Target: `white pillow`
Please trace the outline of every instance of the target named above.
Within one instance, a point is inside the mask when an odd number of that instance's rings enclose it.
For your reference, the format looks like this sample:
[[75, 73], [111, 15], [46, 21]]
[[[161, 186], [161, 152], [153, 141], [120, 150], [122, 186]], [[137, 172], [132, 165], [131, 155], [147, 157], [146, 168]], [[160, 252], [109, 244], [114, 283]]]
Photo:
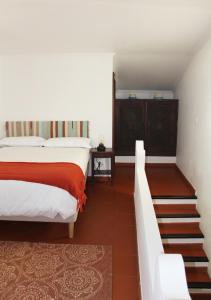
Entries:
[[52, 138], [45, 141], [43, 145], [45, 147], [63, 147], [82, 148], [86, 148], [90, 149], [91, 147], [91, 141], [89, 138], [79, 137], [62, 137], [60, 138]]
[[42, 146], [46, 139], [42, 138], [43, 137], [33, 136], [21, 136], [17, 137], [7, 137], [0, 140], [0, 146], [13, 146], [13, 147], [17, 146], [21, 146], [25, 147], [26, 146], [37, 147]]

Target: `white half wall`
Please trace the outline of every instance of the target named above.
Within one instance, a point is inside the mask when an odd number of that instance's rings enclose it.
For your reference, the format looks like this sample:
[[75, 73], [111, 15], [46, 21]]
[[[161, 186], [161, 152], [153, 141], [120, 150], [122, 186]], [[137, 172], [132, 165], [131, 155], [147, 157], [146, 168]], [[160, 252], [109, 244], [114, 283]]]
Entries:
[[[211, 259], [211, 38], [195, 56], [191, 62], [177, 88], [176, 92], [177, 96], [180, 101], [179, 109], [178, 130], [177, 155], [177, 163], [179, 167], [197, 191], [197, 195], [199, 199], [198, 204], [198, 208], [201, 214], [201, 228], [205, 236], [205, 249], [208, 255], [209, 259]], [[209, 265], [209, 272], [211, 275], [211, 265]]]
[[[113, 62], [113, 54], [92, 54], [20, 54], [2, 55], [0, 58], [0, 120], [2, 125], [5, 120], [90, 120], [90, 135], [93, 141], [93, 145], [97, 145], [102, 138], [107, 147], [110, 147], [112, 143], [112, 84]], [[0, 132], [0, 136], [4, 133], [1, 125]]]

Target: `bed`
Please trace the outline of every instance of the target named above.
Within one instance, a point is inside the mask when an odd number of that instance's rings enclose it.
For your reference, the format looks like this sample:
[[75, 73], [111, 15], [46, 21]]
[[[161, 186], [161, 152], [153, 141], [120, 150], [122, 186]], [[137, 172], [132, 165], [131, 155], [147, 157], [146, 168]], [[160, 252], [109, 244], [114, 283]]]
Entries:
[[[89, 158], [89, 149], [76, 147], [72, 148], [60, 147], [31, 147], [20, 146], [16, 147], [0, 147], [0, 220], [23, 221], [46, 222], [57, 222], [68, 223], [69, 233], [69, 237], [72, 238], [74, 233], [74, 223], [76, 222], [79, 210], [83, 208], [86, 198], [84, 193], [86, 180], [87, 169]], [[88, 121], [52, 121], [44, 122], [27, 121], [15, 122], [6, 122], [5, 126], [7, 137], [24, 136], [39, 136], [44, 138], [67, 137], [89, 137], [89, 125]]]

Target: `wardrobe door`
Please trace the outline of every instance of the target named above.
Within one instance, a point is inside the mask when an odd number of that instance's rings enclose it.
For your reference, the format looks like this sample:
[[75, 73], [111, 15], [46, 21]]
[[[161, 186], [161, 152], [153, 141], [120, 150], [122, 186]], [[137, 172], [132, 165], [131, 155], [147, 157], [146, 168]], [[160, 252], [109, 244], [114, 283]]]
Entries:
[[178, 100], [148, 100], [146, 106], [147, 115], [146, 128], [146, 145], [147, 155], [156, 156], [176, 156], [177, 127], [178, 109]]
[[139, 100], [123, 100], [115, 100], [115, 143], [114, 141], [115, 153], [116, 155], [125, 156], [135, 155], [135, 140], [144, 140], [145, 134], [145, 101]]

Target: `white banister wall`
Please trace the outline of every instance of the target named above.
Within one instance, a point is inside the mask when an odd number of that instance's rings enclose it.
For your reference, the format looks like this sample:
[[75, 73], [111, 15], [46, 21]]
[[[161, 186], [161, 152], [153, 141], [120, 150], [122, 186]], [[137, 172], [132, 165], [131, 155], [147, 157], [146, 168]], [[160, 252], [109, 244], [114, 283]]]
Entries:
[[136, 146], [135, 182], [135, 190], [134, 194], [136, 219], [139, 267], [141, 282], [141, 290], [142, 300], [190, 300], [186, 279], [183, 260], [181, 255], [173, 254], [164, 254], [164, 251], [155, 214], [151, 196], [145, 172], [145, 154], [143, 141], [137, 141]]

